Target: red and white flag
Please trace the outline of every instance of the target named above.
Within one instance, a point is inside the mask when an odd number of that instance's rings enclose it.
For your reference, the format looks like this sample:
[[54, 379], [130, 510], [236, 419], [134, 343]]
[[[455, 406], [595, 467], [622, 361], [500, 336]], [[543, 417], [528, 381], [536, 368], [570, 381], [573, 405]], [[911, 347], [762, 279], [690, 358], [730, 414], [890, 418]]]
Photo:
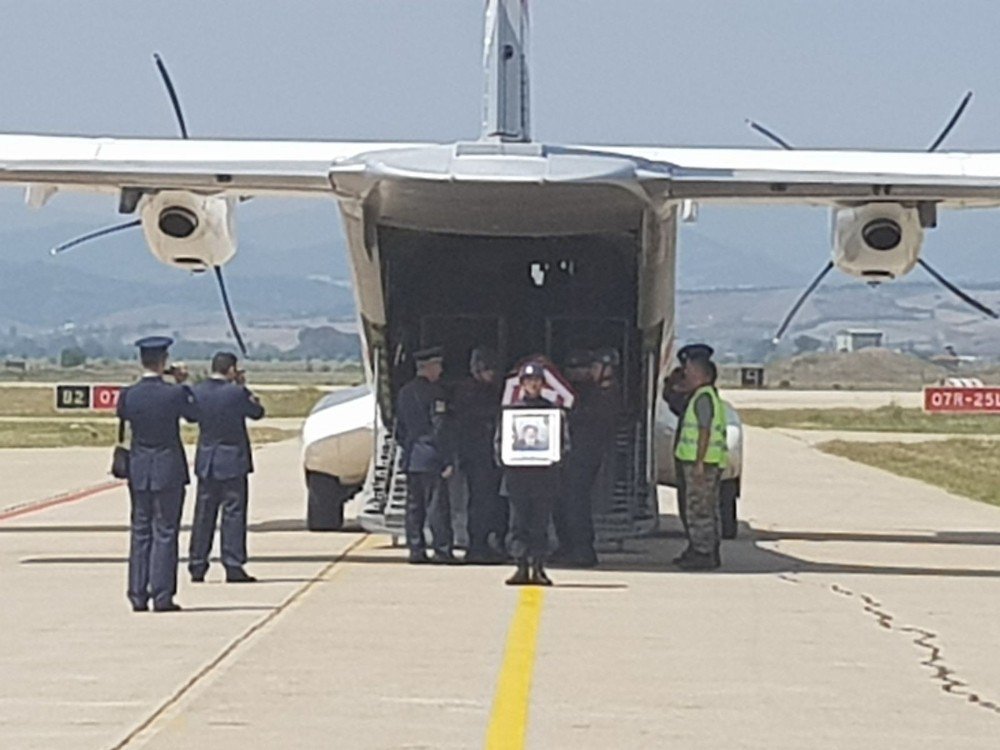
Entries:
[[521, 367], [530, 362], [537, 362], [543, 366], [544, 374], [544, 384], [541, 395], [560, 408], [571, 409], [574, 405], [576, 396], [570, 385], [551, 361], [544, 356], [536, 355], [525, 359], [518, 363], [514, 373], [506, 378], [502, 402], [502, 406], [507, 407], [519, 403], [522, 397], [522, 390], [519, 377]]

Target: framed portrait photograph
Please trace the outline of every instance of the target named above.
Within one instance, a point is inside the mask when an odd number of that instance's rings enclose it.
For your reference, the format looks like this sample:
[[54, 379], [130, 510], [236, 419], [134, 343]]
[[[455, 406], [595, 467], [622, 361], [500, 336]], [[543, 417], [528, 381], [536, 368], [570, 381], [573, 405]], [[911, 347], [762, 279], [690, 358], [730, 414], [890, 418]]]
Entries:
[[562, 413], [561, 409], [505, 409], [502, 416], [501, 427], [501, 460], [504, 465], [513, 467], [546, 466], [558, 463], [561, 459]]

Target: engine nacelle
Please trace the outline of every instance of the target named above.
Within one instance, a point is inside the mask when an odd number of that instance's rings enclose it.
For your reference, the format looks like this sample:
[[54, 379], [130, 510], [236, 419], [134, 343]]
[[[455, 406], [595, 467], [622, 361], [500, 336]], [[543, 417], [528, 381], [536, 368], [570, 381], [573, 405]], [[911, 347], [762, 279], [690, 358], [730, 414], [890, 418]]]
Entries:
[[237, 247], [235, 227], [235, 202], [232, 198], [220, 196], [207, 196], [189, 192], [168, 190], [144, 196], [139, 206], [143, 230], [149, 247], [154, 256], [165, 264], [191, 271], [203, 271], [214, 266], [222, 266], [234, 257]]
[[838, 269], [850, 275], [875, 283], [896, 279], [910, 272], [920, 257], [924, 231], [918, 209], [892, 203], [870, 203], [858, 206], [834, 209], [832, 217], [833, 261]]

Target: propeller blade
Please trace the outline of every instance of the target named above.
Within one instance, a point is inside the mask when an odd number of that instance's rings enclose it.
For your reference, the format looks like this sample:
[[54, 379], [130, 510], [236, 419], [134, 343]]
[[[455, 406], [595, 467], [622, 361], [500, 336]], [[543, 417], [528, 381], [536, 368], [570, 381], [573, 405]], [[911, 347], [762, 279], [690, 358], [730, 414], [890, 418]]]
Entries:
[[158, 53], [154, 53], [153, 58], [165, 86], [177, 119], [181, 134], [182, 139], [188, 139], [189, 135], [177, 93], [166, 67], [161, 57]]
[[772, 340], [772, 344], [778, 344], [795, 316], [808, 298], [815, 290], [827, 275], [834, 267], [834, 263], [831, 259], [822, 270], [801, 295], [785, 318]]
[[220, 292], [224, 308], [235, 340], [244, 358], [247, 356], [247, 349], [238, 328], [237, 323], [230, 302], [225, 283], [221, 266], [213, 266]]
[[1000, 319], [1000, 314], [999, 314], [960, 289], [946, 279], [923, 259], [919, 259], [918, 263], [925, 271], [943, 286], [965, 302], [977, 310], [995, 319]]
[[965, 95], [952, 116], [936, 139], [929, 147], [926, 151], [931, 152], [936, 151], [953, 129], [963, 115], [973, 96], [973, 92], [970, 90]]
[[129, 229], [140, 226], [141, 224], [141, 219], [136, 219], [120, 224], [107, 227], [82, 235], [51, 248], [50, 253], [52, 256], [58, 255], [72, 248], [98, 238]]
[[786, 150], [794, 150], [794, 147], [774, 132], [761, 124], [751, 119], [746, 119], [745, 122], [749, 127], [780, 147]]

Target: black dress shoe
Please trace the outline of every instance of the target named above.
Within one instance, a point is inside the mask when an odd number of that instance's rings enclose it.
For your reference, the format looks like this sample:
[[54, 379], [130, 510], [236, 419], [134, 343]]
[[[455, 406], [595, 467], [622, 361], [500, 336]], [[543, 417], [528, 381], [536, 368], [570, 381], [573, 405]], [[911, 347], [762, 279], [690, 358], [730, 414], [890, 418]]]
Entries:
[[199, 574], [191, 574], [191, 579], [192, 583], [203, 583], [205, 580], [205, 576], [204, 572]]
[[180, 605], [173, 602], [169, 602], [162, 605], [155, 605], [154, 603], [153, 610], [155, 612], [175, 612], [183, 610]]
[[462, 564], [462, 561], [449, 551], [442, 551], [440, 552], [435, 552], [432, 562], [436, 564], [451, 565], [457, 565]]
[[506, 585], [517, 586], [529, 585], [531, 581], [527, 562], [520, 562], [514, 574], [505, 581]]
[[246, 573], [243, 569], [226, 570], [226, 583], [248, 583], [255, 582], [259, 579]]
[[426, 553], [421, 551], [410, 551], [408, 559], [409, 564], [420, 565], [429, 564], [430, 560]]
[[139, 603], [133, 602], [132, 601], [131, 606], [133, 612], [149, 612], [149, 606], [148, 602]]
[[530, 582], [532, 585], [547, 586], [551, 586], [554, 584], [545, 571], [542, 563], [537, 562], [531, 567]]

